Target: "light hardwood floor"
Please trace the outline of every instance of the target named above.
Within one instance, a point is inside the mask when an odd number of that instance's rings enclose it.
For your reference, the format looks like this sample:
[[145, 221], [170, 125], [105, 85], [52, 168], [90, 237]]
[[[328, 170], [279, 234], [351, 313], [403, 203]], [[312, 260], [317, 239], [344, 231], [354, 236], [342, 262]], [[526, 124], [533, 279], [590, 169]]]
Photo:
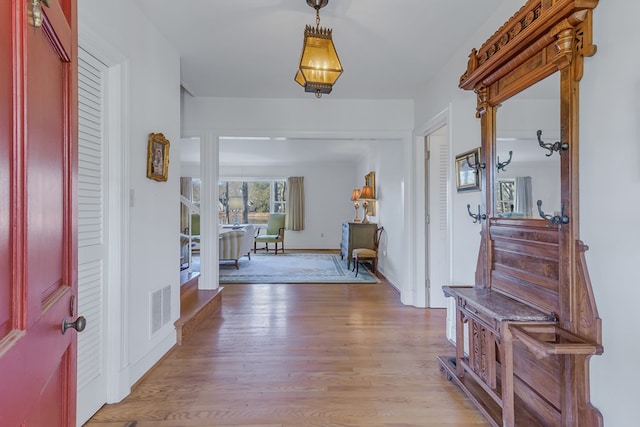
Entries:
[[388, 283], [368, 285], [345, 285], [337, 284], [227, 285], [223, 292], [222, 310], [206, 321], [180, 346], [175, 348], [135, 386], [131, 394], [120, 403], [105, 406], [84, 426], [91, 427], [155, 427], [234, 426], [269, 427], [340, 426], [346, 427], [483, 426], [489, 425], [461, 391], [439, 371], [436, 355], [453, 354], [453, 348], [444, 335], [445, 309], [428, 310], [403, 306], [396, 291]]

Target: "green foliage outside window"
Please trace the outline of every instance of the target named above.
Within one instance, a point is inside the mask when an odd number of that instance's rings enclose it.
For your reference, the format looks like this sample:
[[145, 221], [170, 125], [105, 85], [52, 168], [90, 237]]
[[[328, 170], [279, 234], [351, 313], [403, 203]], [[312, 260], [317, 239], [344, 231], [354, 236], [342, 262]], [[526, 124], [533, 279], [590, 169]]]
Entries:
[[236, 198], [241, 198], [244, 206], [242, 210], [238, 214], [238, 221], [243, 223], [266, 224], [270, 212], [285, 212], [286, 202], [285, 198], [286, 190], [286, 180], [242, 181], [229, 180], [219, 182], [219, 199], [220, 221], [223, 224], [235, 223], [236, 212], [230, 212], [228, 204], [229, 199]]

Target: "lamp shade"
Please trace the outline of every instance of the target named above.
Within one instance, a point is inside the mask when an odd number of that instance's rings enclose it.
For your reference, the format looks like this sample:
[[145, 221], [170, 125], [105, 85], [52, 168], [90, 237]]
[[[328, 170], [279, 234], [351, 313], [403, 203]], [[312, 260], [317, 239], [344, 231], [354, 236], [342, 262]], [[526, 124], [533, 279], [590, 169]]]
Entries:
[[229, 199], [228, 204], [228, 208], [231, 210], [239, 210], [243, 209], [244, 206], [243, 199], [239, 197], [233, 197]]
[[305, 88], [305, 92], [315, 92], [317, 95], [330, 93], [334, 84], [342, 73], [343, 69], [334, 46], [332, 39], [332, 30], [326, 28], [314, 27], [307, 25], [304, 32], [304, 39], [300, 62], [297, 73], [295, 77], [295, 81]]
[[351, 199], [352, 201], [356, 201], [360, 199], [360, 195], [361, 193], [360, 189], [354, 189], [352, 193]]
[[370, 200], [374, 200], [375, 198], [372, 187], [365, 185], [364, 187], [363, 185], [360, 195], [360, 199]]

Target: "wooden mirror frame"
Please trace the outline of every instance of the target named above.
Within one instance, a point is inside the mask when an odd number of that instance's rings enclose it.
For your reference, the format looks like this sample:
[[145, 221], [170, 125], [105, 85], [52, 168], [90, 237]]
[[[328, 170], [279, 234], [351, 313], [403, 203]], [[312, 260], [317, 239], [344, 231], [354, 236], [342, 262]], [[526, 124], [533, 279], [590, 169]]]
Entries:
[[[541, 425], [575, 426], [603, 426], [602, 414], [590, 404], [589, 357], [603, 352], [601, 326], [583, 253], [589, 248], [579, 239], [578, 163], [579, 145], [579, 83], [583, 74], [584, 58], [595, 54], [596, 48], [592, 42], [592, 14], [599, 0], [530, 0], [477, 50], [471, 50], [466, 71], [460, 79], [460, 88], [477, 93], [476, 115], [481, 121], [482, 161], [487, 165], [482, 175], [483, 204], [487, 219], [482, 221], [481, 241], [477, 265], [475, 288], [482, 288], [534, 308], [555, 318], [555, 324], [534, 325], [523, 322], [505, 322], [494, 336], [498, 350], [499, 365], [504, 365], [508, 356], [511, 371], [501, 370], [502, 377], [507, 371], [513, 376], [502, 379], [502, 396], [498, 399], [499, 411], [494, 411], [482, 403], [481, 388], [492, 387], [477, 381], [476, 388], [467, 388], [463, 380], [456, 380], [493, 425], [515, 426], [519, 405], [541, 418]], [[561, 153], [561, 204], [568, 221], [555, 223], [537, 219], [501, 219], [493, 214], [496, 178], [496, 113], [500, 103], [556, 72], [560, 73], [560, 124], [569, 148]], [[548, 379], [528, 378], [523, 366], [545, 373]], [[457, 297], [457, 308], [466, 303], [462, 295], [445, 290], [445, 295]], [[496, 358], [490, 349], [469, 358]], [[466, 322], [463, 312], [459, 311], [458, 326]], [[465, 374], [459, 366], [455, 372], [460, 379]], [[545, 400], [550, 393], [554, 395], [553, 404]], [[504, 394], [505, 387], [511, 387], [512, 395]], [[458, 361], [463, 356], [458, 345]], [[459, 330], [456, 338], [464, 339]]]

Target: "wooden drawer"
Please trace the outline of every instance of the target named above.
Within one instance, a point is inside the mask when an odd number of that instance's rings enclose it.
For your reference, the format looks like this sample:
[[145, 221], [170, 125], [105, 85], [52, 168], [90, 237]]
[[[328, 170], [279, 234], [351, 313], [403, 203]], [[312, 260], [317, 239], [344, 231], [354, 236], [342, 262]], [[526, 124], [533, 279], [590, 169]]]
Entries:
[[480, 323], [496, 335], [499, 335], [499, 323], [496, 319], [485, 313], [478, 310], [474, 307], [468, 304], [466, 300], [462, 299], [460, 302], [460, 306], [459, 309], [466, 315], [472, 318], [476, 321]]

